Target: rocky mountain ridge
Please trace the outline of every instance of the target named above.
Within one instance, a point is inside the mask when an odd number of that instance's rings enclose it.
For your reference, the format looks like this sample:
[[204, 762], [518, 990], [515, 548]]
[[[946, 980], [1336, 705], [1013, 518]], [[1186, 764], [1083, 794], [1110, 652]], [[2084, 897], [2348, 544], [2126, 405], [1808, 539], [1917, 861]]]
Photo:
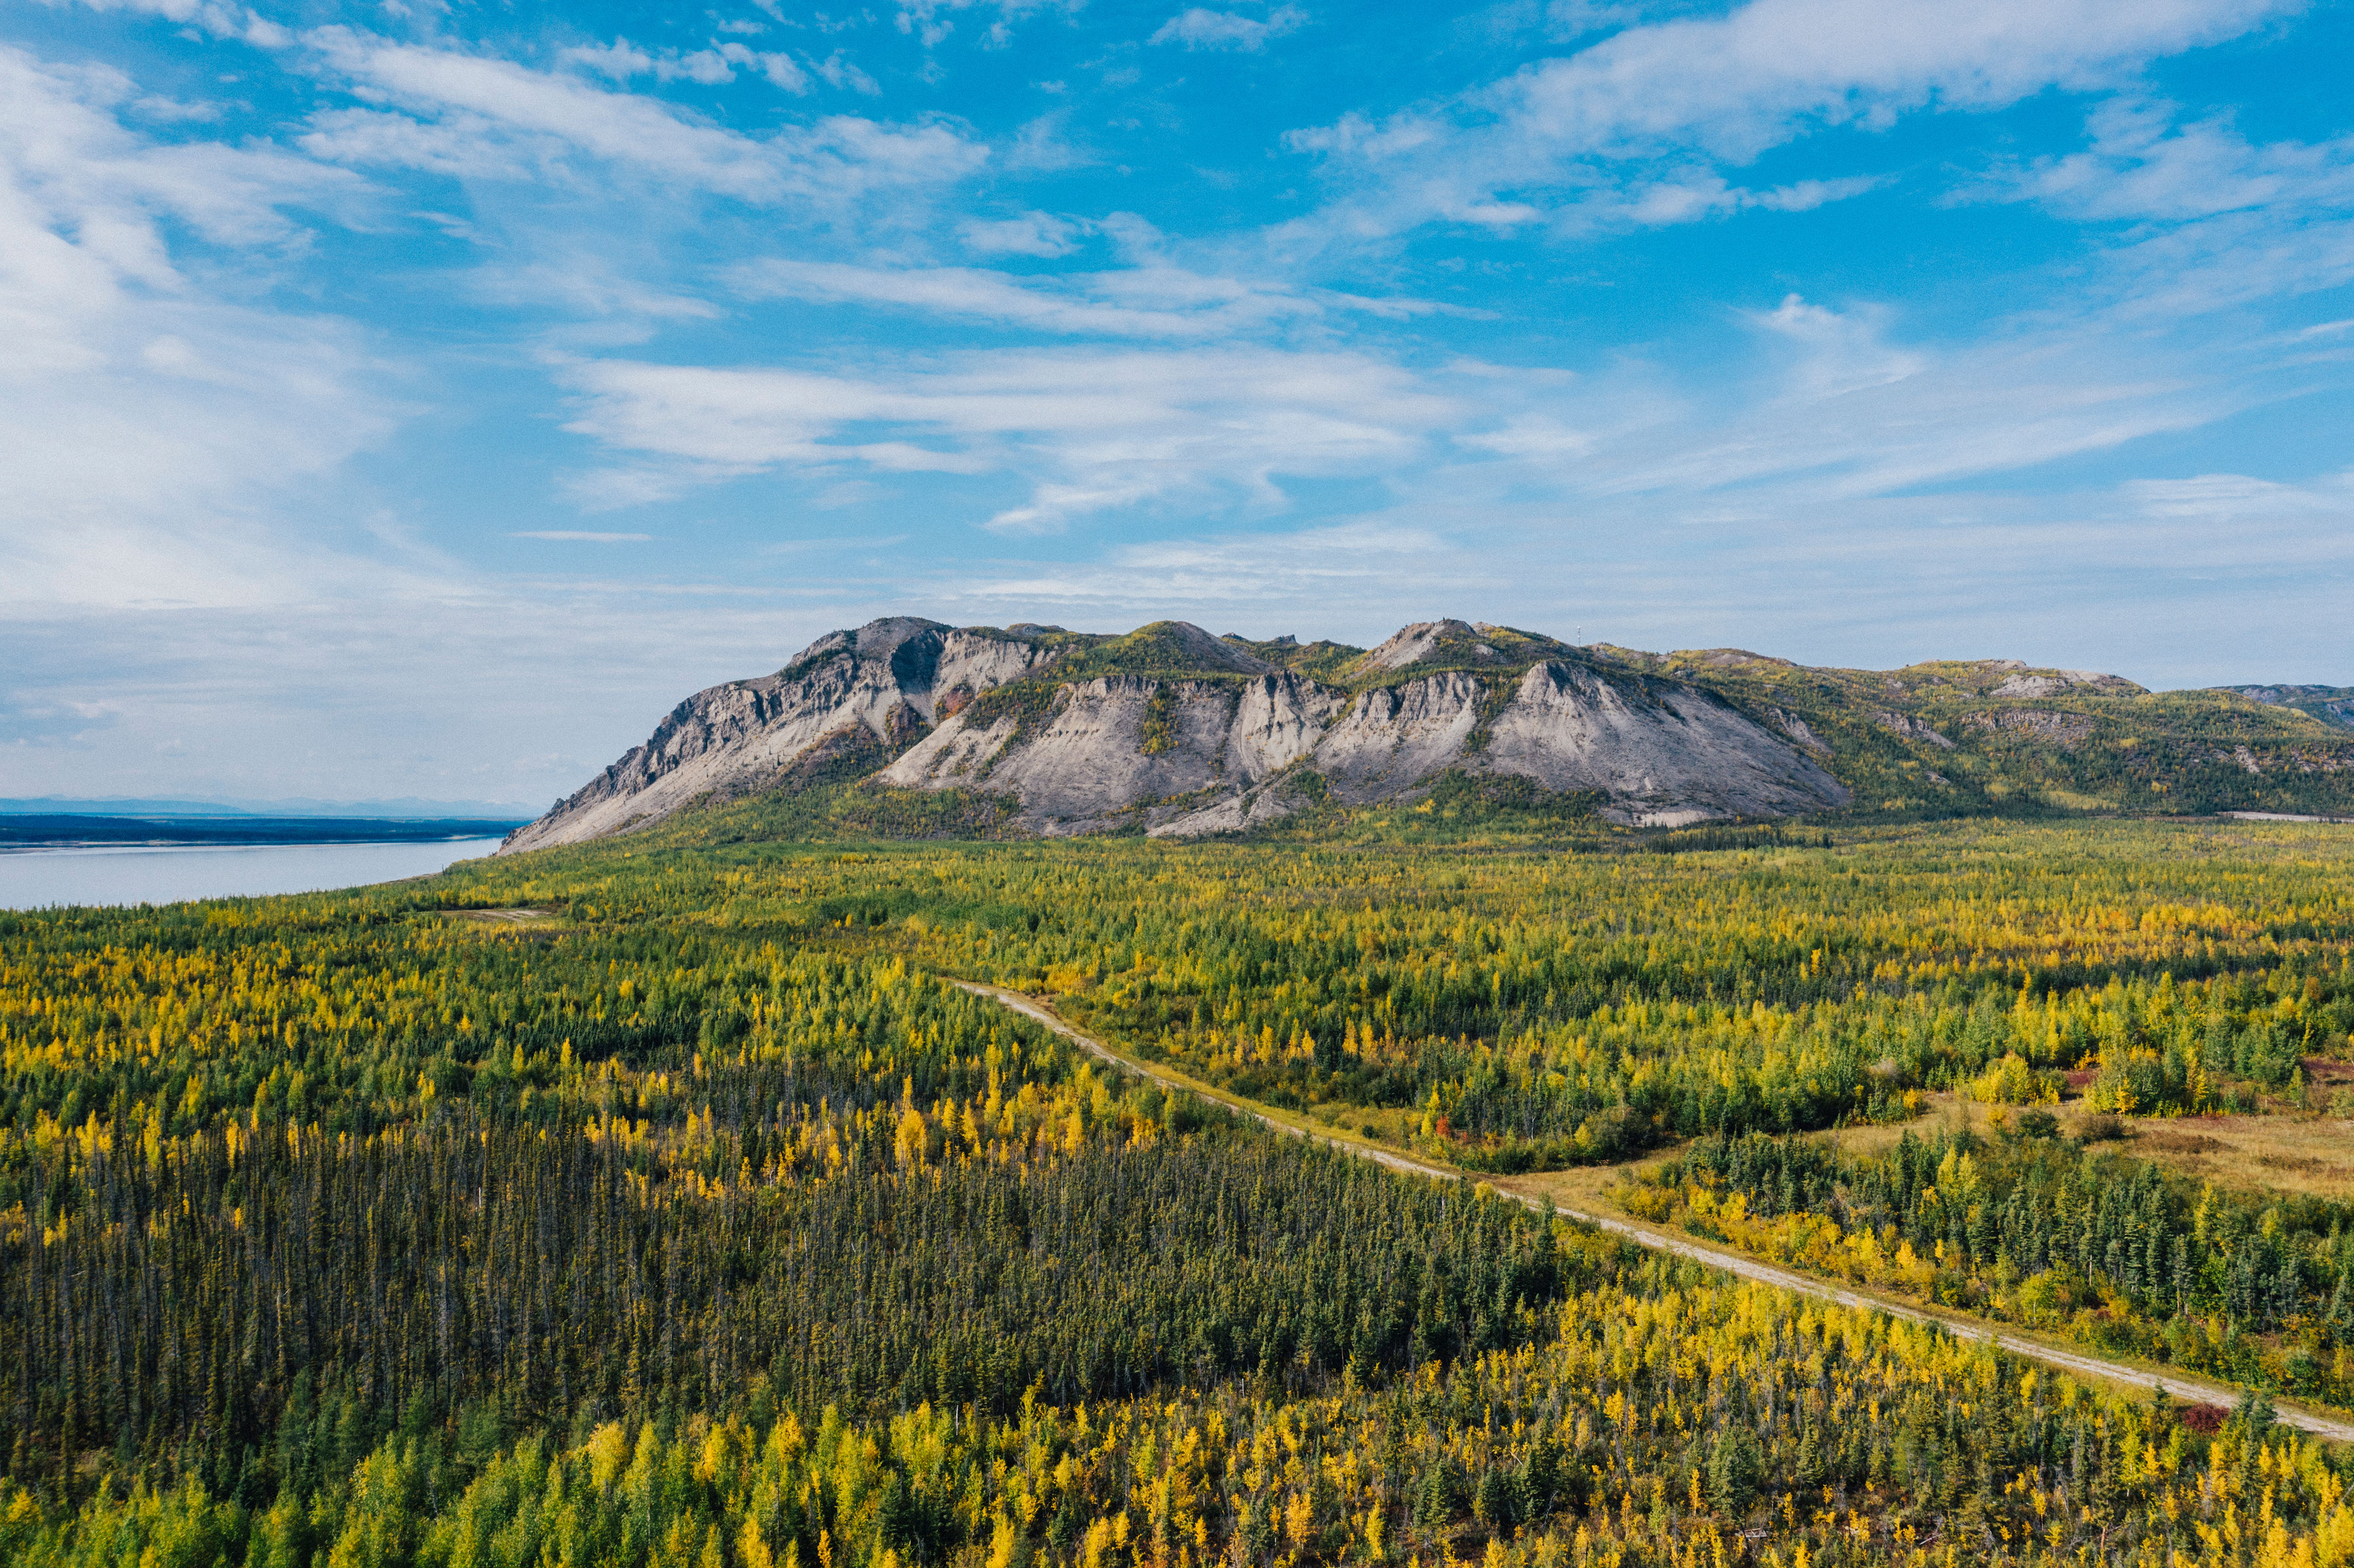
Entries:
[[2222, 688], [2263, 704], [2290, 708], [2306, 714], [2324, 723], [2354, 730], [2354, 687], [2294, 685], [2243, 685]]
[[1019, 637], [955, 629], [910, 618], [889, 618], [821, 638], [773, 675], [715, 686], [684, 700], [660, 722], [652, 736], [546, 814], [509, 837], [500, 853], [579, 842], [659, 821], [692, 802], [728, 800], [748, 793], [872, 771], [935, 725], [944, 699], [950, 710], [971, 695], [1027, 673], [1052, 655]]
[[1990, 809], [2020, 795], [2063, 809], [2178, 810], [2213, 796], [2239, 808], [2278, 809], [2354, 794], [2354, 743], [2298, 709], [2247, 693], [2153, 694], [2118, 676], [1996, 661], [1932, 662], [1883, 673], [1815, 669], [1736, 649], [1659, 654], [1452, 620], [1415, 623], [1373, 649], [1224, 636], [1171, 620], [1114, 637], [1033, 624], [959, 628], [914, 618], [888, 618], [821, 638], [773, 675], [717, 685], [682, 702], [642, 745], [506, 842], [503, 853], [579, 842], [660, 823], [684, 809], [758, 794], [841, 787], [936, 796], [952, 790], [1001, 802], [1007, 829], [1047, 837], [1121, 830], [1182, 837], [1260, 827], [1305, 810], [1426, 803], [1444, 779], [1486, 780], [1635, 828], [1868, 810], [1943, 811]]

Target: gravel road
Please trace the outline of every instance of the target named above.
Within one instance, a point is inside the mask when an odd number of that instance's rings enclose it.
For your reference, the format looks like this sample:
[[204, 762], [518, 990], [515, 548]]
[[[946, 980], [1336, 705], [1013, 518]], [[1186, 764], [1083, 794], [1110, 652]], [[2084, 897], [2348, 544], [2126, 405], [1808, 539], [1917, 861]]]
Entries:
[[[1988, 1341], [1999, 1350], [2083, 1375], [2137, 1384], [2158, 1380], [2176, 1400], [2229, 1407], [2238, 1401], [2241, 1392], [2232, 1387], [2105, 1361], [2009, 1336], [1973, 1320], [1934, 1314], [1839, 1287], [1819, 1280], [1612, 1217], [1561, 1208], [1556, 1212], [1627, 1237], [1645, 1246], [1686, 1257], [1755, 1281], [1828, 1300], [1847, 1308], [1876, 1310], [1899, 1319], [1938, 1326], [1961, 1338]], [[1138, 1074], [1167, 1087], [1201, 1095], [1200, 1088], [1128, 1058], [1032, 997], [1004, 988], [958, 980], [951, 982], [970, 992], [991, 999], [1053, 1031], [1125, 1072]], [[1342, 1139], [1331, 1139], [1329, 1146], [1398, 1171], [1441, 1180], [1462, 1180], [1458, 1173]], [[2284, 1424], [2335, 1441], [2354, 1443], [2354, 1425], [2282, 1405], [2276, 1416]], [[1226, 1097], [1214, 1097], [1282, 1133], [1303, 1138], [1309, 1135]], [[1535, 1208], [1537, 1200], [1520, 1198]]]

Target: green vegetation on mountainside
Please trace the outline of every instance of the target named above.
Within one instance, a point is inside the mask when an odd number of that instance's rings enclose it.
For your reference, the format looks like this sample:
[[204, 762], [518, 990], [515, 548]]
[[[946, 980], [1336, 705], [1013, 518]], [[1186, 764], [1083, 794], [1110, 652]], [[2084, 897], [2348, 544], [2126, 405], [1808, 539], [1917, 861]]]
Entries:
[[[2065, 672], [2024, 669], [2009, 662], [1938, 662], [1883, 672], [1812, 668], [1733, 650], [1654, 654], [1612, 649], [1630, 668], [1686, 680], [1719, 694], [1787, 735], [1787, 715], [1803, 722], [1827, 767], [1855, 791], [1854, 816], [1935, 817], [2025, 809], [2196, 816], [2234, 810], [2321, 815], [2354, 810], [2354, 738], [2302, 713], [2217, 690], [2152, 693], [2114, 678], [2086, 683]], [[2051, 686], [2038, 694], [1998, 694], [2012, 683]]]
[[2243, 686], [2219, 688], [2261, 702], [2295, 709], [2333, 727], [2354, 728], [2354, 687], [2307, 685]]
[[[1903, 821], [1972, 815], [2202, 815], [2234, 810], [2317, 815], [2354, 813], [2354, 748], [2336, 688], [2251, 688], [2151, 693], [2119, 678], [2023, 667], [2015, 661], [1933, 662], [1884, 672], [1808, 667], [1734, 649], [1652, 653], [1603, 643], [1583, 648], [1508, 627], [1438, 622], [1393, 666], [1347, 645], [1211, 637], [1180, 622], [1157, 622], [1119, 637], [1023, 627], [1016, 634], [1060, 652], [1053, 663], [976, 698], [964, 713], [976, 725], [1013, 717], [1025, 735], [1051, 718], [1067, 684], [1105, 677], [1240, 683], [1258, 663], [1273, 664], [1350, 694], [1447, 673], [1473, 674], [1485, 688], [1481, 726], [1504, 711], [1526, 670], [1542, 661], [1585, 668], [1620, 683], [1683, 682], [1723, 699], [1815, 758], [1855, 792], [1850, 820]], [[1272, 832], [1287, 837], [1374, 830], [1427, 839], [1430, 825], [1402, 821], [1409, 807], [1313, 810]], [[900, 804], [829, 800], [803, 816], [815, 830], [832, 821], [920, 836], [935, 831], [927, 813]], [[1571, 815], [1555, 800], [1523, 830], [1559, 831]], [[967, 813], [955, 818], [968, 832], [984, 825]]]

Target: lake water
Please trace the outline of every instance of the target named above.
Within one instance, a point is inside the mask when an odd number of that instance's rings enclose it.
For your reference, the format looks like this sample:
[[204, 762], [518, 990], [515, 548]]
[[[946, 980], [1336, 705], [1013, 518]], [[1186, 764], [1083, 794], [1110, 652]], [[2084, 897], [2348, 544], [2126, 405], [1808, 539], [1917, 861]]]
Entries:
[[488, 855], [501, 841], [489, 838], [422, 842], [235, 846], [104, 846], [0, 852], [0, 908], [37, 908], [58, 905], [129, 905], [238, 895], [285, 894], [351, 887], [438, 872], [456, 861]]

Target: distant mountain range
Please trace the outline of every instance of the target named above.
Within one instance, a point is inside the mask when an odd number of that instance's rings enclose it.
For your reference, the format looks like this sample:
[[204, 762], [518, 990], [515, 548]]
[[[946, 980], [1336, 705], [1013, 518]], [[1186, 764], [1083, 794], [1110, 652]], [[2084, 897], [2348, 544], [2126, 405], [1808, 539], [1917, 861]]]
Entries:
[[1249, 829], [1331, 807], [1417, 806], [1469, 790], [1488, 799], [1633, 827], [1672, 827], [1745, 818], [1938, 816], [2017, 810], [2166, 815], [2237, 810], [2337, 814], [2354, 808], [2354, 748], [2339, 688], [2255, 687], [2154, 694], [2119, 676], [1998, 661], [1936, 662], [1882, 672], [1813, 668], [1735, 649], [1655, 653], [1453, 620], [1410, 625], [1375, 649], [1214, 635], [1186, 622], [1159, 621], [1120, 637], [1034, 624], [963, 628], [893, 617], [822, 637], [774, 674], [709, 688], [681, 703], [642, 745], [505, 842], [509, 853], [645, 828], [686, 810], [753, 797], [849, 790], [876, 801], [950, 798], [968, 803], [967, 826], [1048, 836], [1122, 831], [1185, 837]]
[[184, 819], [256, 816], [286, 819], [313, 817], [377, 820], [433, 820], [467, 819], [516, 821], [531, 818], [534, 809], [522, 803], [403, 798], [368, 800], [328, 800], [306, 798], [274, 800], [239, 799], [77, 798], [49, 797], [0, 799], [0, 814], [69, 815], [87, 817], [168, 817]]
[[0, 850], [86, 846], [177, 846], [248, 847], [337, 843], [423, 842], [497, 837], [515, 825], [515, 818], [345, 818], [316, 816], [279, 817], [242, 814], [90, 814], [66, 812], [10, 811], [0, 814]]

